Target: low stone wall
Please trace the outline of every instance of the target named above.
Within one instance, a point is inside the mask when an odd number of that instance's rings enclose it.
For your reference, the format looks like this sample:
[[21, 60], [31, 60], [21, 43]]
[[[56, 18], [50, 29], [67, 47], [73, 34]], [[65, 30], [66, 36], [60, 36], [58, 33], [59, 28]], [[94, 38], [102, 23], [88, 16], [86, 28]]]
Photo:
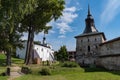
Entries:
[[103, 67], [109, 70], [120, 70], [120, 56], [109, 56], [105, 57], [107, 56], [103, 57], [105, 56], [98, 58], [96, 61], [96, 65], [102, 67]]

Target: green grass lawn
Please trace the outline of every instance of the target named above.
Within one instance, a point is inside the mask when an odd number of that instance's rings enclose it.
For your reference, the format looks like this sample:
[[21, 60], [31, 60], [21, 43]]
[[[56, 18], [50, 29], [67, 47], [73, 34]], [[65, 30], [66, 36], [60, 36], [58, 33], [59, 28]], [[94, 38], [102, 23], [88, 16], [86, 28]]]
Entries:
[[[50, 67], [46, 66], [36, 65], [28, 65], [30, 66], [26, 66], [29, 67], [32, 71], [32, 73], [30, 74], [24, 75], [20, 77], [13, 79], [16, 80], [120, 80], [120, 71], [107, 71], [103, 69], [97, 68], [82, 68], [78, 67], [74, 68], [67, 68], [54, 65]], [[43, 76], [38, 73], [41, 69], [42, 67], [46, 67], [50, 68], [50, 69], [52, 72], [52, 74], [48, 76]], [[0, 63], [1, 63], [0, 65], [1, 65], [0, 67], [0, 73], [4, 72], [6, 69], [6, 68], [3, 64], [2, 66], [1, 64], [5, 62], [5, 56], [2, 54], [0, 54], [0, 61], [1, 59]], [[23, 60], [15, 58], [12, 58], [12, 63], [13, 63], [19, 66], [23, 66]], [[0, 76], [0, 80], [7, 80], [8, 78], [9, 77]]]
[[[24, 60], [13, 57], [12, 58], [12, 64], [15, 64], [20, 66], [21, 65], [22, 66], [24, 62]], [[0, 66], [4, 66], [6, 61], [6, 58], [5, 54], [0, 54]]]
[[79, 68], [70, 68], [56, 67], [56, 69], [53, 69], [52, 72], [53, 72], [52, 75], [48, 76], [41, 76], [41, 75], [37, 73], [39, 70], [40, 69], [36, 70], [36, 73], [37, 74], [33, 73], [28, 75], [25, 75], [15, 79], [16, 80], [120, 80], [120, 75], [119, 74], [120, 72], [106, 71], [100, 71], [86, 72], [85, 69], [81, 68], [77, 67]]
[[[5, 66], [6, 58], [5, 54], [0, 54], [0, 74], [6, 71], [6, 67], [8, 66]], [[20, 66], [24, 65], [23, 64], [23, 62], [24, 60], [12, 57], [12, 67], [13, 65], [14, 64]], [[0, 76], [0, 80], [7, 80], [9, 78], [6, 76]]]

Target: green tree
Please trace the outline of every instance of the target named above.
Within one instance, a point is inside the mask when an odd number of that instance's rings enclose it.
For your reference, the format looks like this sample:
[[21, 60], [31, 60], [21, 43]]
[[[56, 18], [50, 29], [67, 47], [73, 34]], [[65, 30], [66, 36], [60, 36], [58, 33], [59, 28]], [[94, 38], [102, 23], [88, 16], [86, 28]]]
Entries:
[[26, 15], [34, 11], [34, 9], [35, 5], [34, 5], [36, 2], [36, 0], [0, 0], [0, 13], [1, 11], [0, 16], [0, 35], [1, 39], [0, 40], [0, 50], [4, 50], [6, 53], [7, 58], [6, 62], [8, 62], [5, 64], [10, 65], [11, 65], [11, 61], [10, 60], [11, 54], [10, 54], [12, 50], [13, 50], [15, 46], [21, 46], [17, 44], [20, 44], [19, 40], [21, 36], [21, 35], [18, 30], [19, 30], [18, 27], [19, 29], [18, 25], [20, 21], [24, 18], [24, 15]]
[[68, 60], [68, 55], [66, 46], [61, 46], [61, 47], [58, 51], [55, 56], [56, 57], [58, 61], [63, 61], [61, 62], [66, 61]]
[[34, 44], [33, 43], [34, 39], [34, 35], [35, 33], [37, 34], [42, 31], [44, 31], [46, 33], [48, 29], [49, 31], [50, 27], [46, 26], [47, 23], [54, 19], [55, 20], [57, 20], [62, 14], [62, 12], [64, 8], [64, 1], [62, 0], [38, 0], [38, 2], [37, 2], [35, 11], [32, 13], [24, 16], [26, 17], [22, 20], [21, 24], [22, 22], [22, 27], [24, 31], [28, 32], [28, 38], [27, 47], [25, 60], [25, 64], [27, 64], [32, 63], [33, 59], [32, 61], [32, 50], [34, 49], [32, 49]]

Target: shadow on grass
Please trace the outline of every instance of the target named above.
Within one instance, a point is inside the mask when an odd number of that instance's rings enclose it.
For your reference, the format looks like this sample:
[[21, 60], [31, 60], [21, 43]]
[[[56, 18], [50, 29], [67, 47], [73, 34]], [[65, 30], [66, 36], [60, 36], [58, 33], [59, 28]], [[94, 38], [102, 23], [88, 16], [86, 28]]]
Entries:
[[109, 70], [104, 69], [106, 68], [98, 67], [84, 67], [85, 72], [107, 72]]
[[97, 66], [93, 64], [89, 65], [81, 65], [79, 66], [83, 68], [85, 72], [107, 72], [108, 70], [100, 66]]
[[16, 58], [12, 58], [12, 63], [19, 64], [23, 64], [24, 62], [24, 60], [22, 59]]
[[[16, 58], [12, 58], [11, 61], [12, 65], [13, 63], [16, 64], [23, 64], [24, 62], [24, 60]], [[0, 67], [5, 67], [6, 65], [6, 59], [0, 59]]]
[[85, 72], [106, 72], [111, 73], [115, 75], [120, 75], [120, 71], [108, 70], [102, 67], [84, 67], [83, 70], [84, 68]]
[[120, 75], [120, 71], [111, 71], [109, 72], [116, 75]]

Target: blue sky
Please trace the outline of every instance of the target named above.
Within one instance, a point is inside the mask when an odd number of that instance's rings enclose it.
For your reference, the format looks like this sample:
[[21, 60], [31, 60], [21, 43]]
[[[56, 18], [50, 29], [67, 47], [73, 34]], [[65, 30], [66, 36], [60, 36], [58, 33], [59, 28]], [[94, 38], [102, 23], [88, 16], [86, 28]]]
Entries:
[[[85, 19], [87, 16], [88, 7], [88, 3], [89, 3], [92, 16], [93, 16], [95, 21], [95, 25], [99, 32], [104, 32], [106, 36], [107, 40], [109, 40], [120, 36], [120, 23], [119, 25], [120, 17], [120, 1], [118, 0], [65, 0], [66, 3], [65, 8], [63, 12], [63, 16], [60, 17], [56, 22], [52, 21], [46, 25], [50, 25], [53, 26], [52, 30], [50, 30], [48, 35], [46, 35], [47, 43], [51, 44], [52, 45], [54, 50], [58, 50], [62, 45], [66, 45], [66, 46], [69, 51], [74, 50], [75, 50], [76, 46], [76, 41], [74, 37], [80, 34], [82, 34], [85, 28]], [[43, 35], [43, 33], [41, 33], [35, 36], [35, 40], [40, 41], [42, 41]], [[22, 38], [26, 39], [26, 35], [27, 37], [26, 33], [25, 36]]]

